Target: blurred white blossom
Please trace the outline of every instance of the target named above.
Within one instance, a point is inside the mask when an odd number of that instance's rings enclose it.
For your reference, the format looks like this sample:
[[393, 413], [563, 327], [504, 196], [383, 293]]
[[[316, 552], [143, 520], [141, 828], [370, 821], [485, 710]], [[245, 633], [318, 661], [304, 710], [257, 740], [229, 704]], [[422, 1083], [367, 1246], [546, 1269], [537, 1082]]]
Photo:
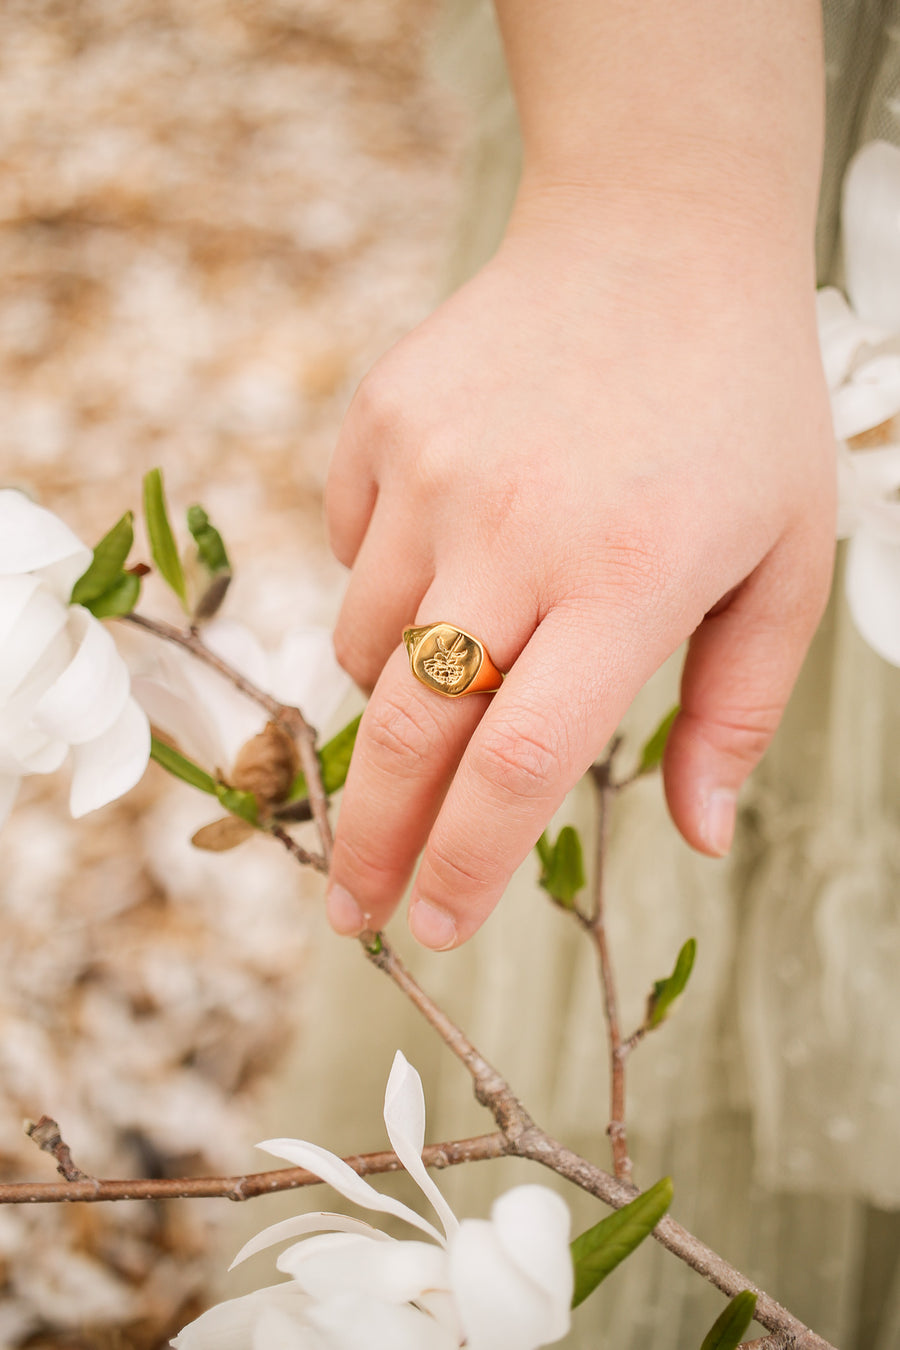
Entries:
[[0, 825], [10, 811], [23, 776], [56, 772], [71, 751], [73, 769], [70, 798], [71, 813], [77, 818], [124, 794], [139, 781], [149, 760], [150, 739], [147, 718], [130, 694], [129, 673], [107, 629], [82, 606], [68, 604], [73, 585], [92, 561], [92, 553], [58, 517], [12, 488], [0, 490]]
[[[220, 674], [185, 651], [154, 642], [148, 652], [149, 672], [134, 680], [134, 692], [154, 724], [175, 741], [183, 753], [212, 772], [228, 774], [244, 744], [262, 731], [268, 720], [268, 714]], [[289, 630], [276, 651], [268, 652], [249, 628], [234, 620], [217, 619], [203, 626], [204, 644], [263, 691], [285, 703], [299, 707], [306, 720], [320, 729], [332, 719], [352, 685], [337, 663], [329, 629], [311, 626]]]
[[214, 1307], [182, 1331], [171, 1345], [184, 1350], [360, 1350], [459, 1350], [533, 1350], [561, 1339], [569, 1329], [574, 1275], [568, 1243], [570, 1219], [564, 1200], [544, 1186], [526, 1185], [511, 1189], [495, 1202], [490, 1220], [457, 1220], [422, 1162], [425, 1122], [424, 1097], [420, 1077], [398, 1050], [387, 1085], [384, 1118], [391, 1145], [436, 1212], [443, 1232], [398, 1200], [378, 1192], [335, 1155], [309, 1142], [287, 1139], [269, 1140], [259, 1146], [296, 1166], [308, 1168], [355, 1204], [398, 1217], [418, 1229], [428, 1240], [397, 1240], [356, 1218], [323, 1212], [301, 1215], [266, 1228], [240, 1251], [234, 1264], [278, 1242], [302, 1236], [275, 1263], [291, 1279]]
[[900, 666], [900, 149], [882, 141], [864, 146], [851, 163], [844, 186], [843, 223], [847, 300], [836, 288], [825, 288], [818, 294], [818, 326], [824, 368], [830, 393], [838, 456], [839, 507], [838, 536], [849, 539], [845, 578], [846, 597], [856, 626], [867, 642], [885, 659]]

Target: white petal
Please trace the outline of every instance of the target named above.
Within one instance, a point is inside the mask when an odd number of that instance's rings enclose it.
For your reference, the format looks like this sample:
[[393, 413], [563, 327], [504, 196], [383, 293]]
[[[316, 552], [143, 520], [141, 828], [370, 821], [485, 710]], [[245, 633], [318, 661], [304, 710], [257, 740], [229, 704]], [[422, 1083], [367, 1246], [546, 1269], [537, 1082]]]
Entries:
[[8, 816], [16, 799], [20, 783], [20, 777], [8, 774], [0, 774], [0, 829]]
[[305, 718], [318, 729], [326, 727], [352, 687], [352, 680], [339, 665], [335, 656], [331, 631], [320, 627], [308, 627], [288, 632], [272, 661], [272, 693], [282, 701], [299, 707]]
[[[569, 1330], [573, 1272], [568, 1247], [568, 1210], [555, 1194], [552, 1202], [512, 1191], [494, 1205], [494, 1221], [464, 1220], [449, 1249], [451, 1283], [470, 1350], [533, 1350], [557, 1340]], [[546, 1191], [541, 1187], [524, 1187], [521, 1191]], [[521, 1224], [526, 1231], [516, 1231]]]
[[309, 1325], [320, 1331], [327, 1350], [457, 1350], [458, 1342], [449, 1332], [424, 1313], [406, 1305], [391, 1305], [353, 1295], [345, 1295], [327, 1302], [312, 1304], [306, 1317]]
[[31, 501], [25, 494], [13, 489], [2, 489], [0, 493], [0, 574], [19, 574], [33, 571], [66, 561], [70, 575], [69, 589], [90, 564], [93, 554], [56, 515]]
[[394, 1240], [364, 1221], [340, 1214], [320, 1211], [291, 1217], [265, 1228], [241, 1248], [229, 1266], [229, 1271], [251, 1256], [282, 1241], [324, 1231], [359, 1234], [386, 1242]]
[[[46, 668], [47, 654], [55, 639], [65, 633], [69, 612], [58, 600], [42, 587], [32, 592], [0, 647], [0, 704], [4, 703], [10, 696], [36, 668], [42, 665]], [[66, 638], [59, 671], [71, 656], [71, 645]]]
[[[69, 752], [69, 745], [63, 740], [49, 737], [32, 725], [27, 715], [30, 704], [29, 700], [14, 699], [0, 708], [0, 773], [8, 773], [19, 777], [34, 774], [46, 774], [54, 772], [61, 767]], [[19, 709], [24, 706], [27, 714], [22, 715]]]
[[832, 411], [835, 437], [842, 441], [884, 423], [900, 412], [900, 354], [884, 353], [873, 357], [859, 365], [844, 384], [832, 392]]
[[252, 1350], [327, 1350], [320, 1336], [306, 1324], [306, 1318], [301, 1322], [298, 1318], [274, 1306], [266, 1306], [262, 1311], [253, 1329]]
[[7, 641], [30, 599], [39, 588], [41, 584], [40, 578], [32, 575], [0, 576], [0, 651]]
[[533, 1184], [514, 1188], [499, 1197], [492, 1207], [491, 1219], [506, 1253], [514, 1263], [549, 1295], [557, 1309], [562, 1311], [560, 1336], [567, 1330], [574, 1282], [574, 1274], [569, 1246], [570, 1214], [565, 1201], [556, 1193], [544, 1186]]
[[110, 634], [98, 620], [80, 606], [73, 606], [69, 613], [69, 633], [78, 646], [70, 664], [42, 696], [34, 710], [35, 724], [49, 735], [65, 738], [71, 745], [78, 745], [97, 738], [111, 726], [121, 714], [129, 694], [129, 678], [127, 669]]
[[887, 661], [900, 667], [900, 545], [884, 541], [866, 528], [855, 533], [848, 546], [845, 579], [846, 596], [855, 624], [866, 642]]
[[96, 739], [75, 747], [73, 751], [73, 775], [70, 797], [70, 811], [77, 818], [112, 801], [130, 790], [141, 778], [147, 766], [150, 750], [150, 731], [146, 716], [135, 701], [129, 697], [117, 721]]
[[842, 220], [847, 290], [854, 309], [863, 320], [879, 324], [893, 331], [900, 331], [900, 148], [883, 141], [875, 141], [867, 144], [853, 157], [844, 180]]
[[306, 1297], [293, 1282], [289, 1282], [255, 1291], [251, 1294], [216, 1305], [187, 1326], [169, 1343], [178, 1350], [251, 1350], [253, 1329], [267, 1307], [275, 1307], [289, 1313], [301, 1314], [308, 1301]]
[[[215, 767], [227, 771], [231, 766], [240, 748], [253, 736], [261, 731], [267, 719], [263, 710], [235, 688], [231, 682], [214, 670], [182, 652], [167, 651], [161, 660], [162, 680], [193, 707], [203, 710], [203, 717], [217, 746]], [[268, 691], [268, 662], [264, 651], [253, 633], [242, 625], [224, 620], [217, 620], [204, 628], [204, 640], [210, 648], [262, 689]]]
[[422, 1217], [403, 1203], [377, 1191], [358, 1175], [341, 1159], [327, 1150], [306, 1141], [285, 1138], [263, 1141], [258, 1147], [295, 1165], [311, 1171], [351, 1201], [363, 1207], [391, 1214], [408, 1222], [442, 1244], [443, 1240], [436, 1229]]
[[440, 1219], [448, 1237], [458, 1229], [458, 1222], [450, 1207], [423, 1164], [421, 1155], [424, 1144], [425, 1122], [425, 1101], [420, 1075], [399, 1050], [395, 1054], [385, 1093], [384, 1118], [390, 1141], [404, 1167], [414, 1179], [432, 1204]]
[[191, 701], [160, 680], [135, 675], [131, 682], [131, 693], [146, 713], [151, 723], [172, 739], [183, 754], [213, 774], [218, 768], [225, 772], [230, 766], [230, 760], [224, 748], [223, 741], [209, 721], [205, 706], [197, 700]]
[[294, 1278], [301, 1288], [317, 1300], [327, 1299], [343, 1293], [354, 1292], [393, 1303], [414, 1302], [424, 1291], [448, 1288], [447, 1253], [435, 1244], [418, 1241], [398, 1241], [378, 1242], [367, 1236], [329, 1233], [297, 1243], [279, 1256], [277, 1267]]
[[860, 349], [881, 342], [888, 334], [886, 330], [874, 325], [863, 323], [852, 311], [840, 291], [832, 287], [826, 287], [819, 290], [816, 297], [817, 323], [822, 360], [829, 390], [837, 389], [849, 375]]

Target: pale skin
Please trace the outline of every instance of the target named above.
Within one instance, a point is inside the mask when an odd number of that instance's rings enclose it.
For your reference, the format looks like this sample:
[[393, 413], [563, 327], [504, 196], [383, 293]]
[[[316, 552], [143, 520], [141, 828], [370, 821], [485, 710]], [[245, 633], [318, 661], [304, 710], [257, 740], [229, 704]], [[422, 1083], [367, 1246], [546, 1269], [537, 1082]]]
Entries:
[[[834, 450], [815, 327], [813, 237], [822, 134], [822, 57], [818, 0], [554, 0], [497, 0], [523, 132], [526, 167], [504, 244], [479, 274], [379, 362], [352, 401], [333, 460], [326, 500], [332, 547], [352, 573], [335, 638], [339, 659], [370, 695], [338, 819], [328, 904], [331, 924], [346, 935], [385, 925], [415, 870], [408, 922], [422, 944], [442, 951], [464, 942], [481, 926], [565, 795], [599, 754], [644, 681], [687, 639], [680, 705], [663, 766], [672, 819], [691, 846], [717, 857], [731, 847], [737, 792], [773, 736], [828, 593], [834, 536]], [[498, 694], [445, 699], [414, 681], [401, 639], [403, 625], [447, 621], [480, 637], [507, 678]]]

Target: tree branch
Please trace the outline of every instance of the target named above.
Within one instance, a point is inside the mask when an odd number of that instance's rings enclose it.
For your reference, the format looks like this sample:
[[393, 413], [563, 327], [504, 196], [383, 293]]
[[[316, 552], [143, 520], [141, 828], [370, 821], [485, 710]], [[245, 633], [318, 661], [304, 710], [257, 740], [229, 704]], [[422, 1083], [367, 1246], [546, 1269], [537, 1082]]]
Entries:
[[[64, 1184], [31, 1182], [0, 1184], [0, 1204], [79, 1202], [214, 1197], [243, 1201], [262, 1195], [321, 1184], [321, 1178], [303, 1168], [282, 1168], [243, 1176], [120, 1180], [90, 1178], [83, 1173]], [[425, 1146], [422, 1157], [428, 1167], [442, 1169], [463, 1163], [493, 1159], [507, 1155], [511, 1150], [501, 1131], [486, 1135]], [[344, 1160], [360, 1177], [402, 1171], [402, 1164], [393, 1151], [346, 1156]]]
[[[836, 1350], [753, 1282], [668, 1215], [659, 1222], [652, 1235], [668, 1250], [731, 1298], [746, 1288], [758, 1294], [754, 1319], [776, 1335], [775, 1341], [764, 1340], [767, 1350]], [[617, 1179], [591, 1164], [540, 1130], [536, 1130], [515, 1143], [511, 1149], [514, 1154], [538, 1162], [592, 1194], [613, 1208], [620, 1209], [641, 1192], [631, 1184]]]
[[605, 758], [593, 767], [591, 772], [598, 796], [598, 810], [593, 913], [589, 919], [579, 915], [594, 943], [597, 952], [608, 1032], [610, 1076], [610, 1116], [607, 1130], [611, 1143], [615, 1176], [626, 1181], [631, 1179], [633, 1166], [628, 1150], [625, 1118], [626, 1106], [625, 1062], [628, 1051], [622, 1045], [615, 978], [606, 933], [604, 899], [605, 860], [607, 851], [609, 827], [609, 808], [615, 789], [611, 779], [613, 763], [619, 744], [618, 737], [613, 742]]
[[328, 800], [322, 785], [321, 772], [316, 747], [316, 731], [306, 720], [300, 710], [292, 705], [282, 703], [239, 672], [207, 646], [196, 628], [180, 629], [166, 622], [131, 613], [120, 617], [121, 621], [132, 624], [190, 652], [194, 657], [218, 672], [236, 688], [259, 706], [292, 737], [297, 747], [303, 772], [306, 780], [311, 812], [318, 831], [326, 872], [330, 864], [334, 842], [328, 815]]
[[93, 1178], [76, 1166], [72, 1157], [69, 1147], [62, 1138], [58, 1123], [52, 1118], [43, 1114], [37, 1122], [25, 1122], [25, 1132], [41, 1150], [46, 1152], [56, 1159], [58, 1172], [69, 1182], [93, 1182]]

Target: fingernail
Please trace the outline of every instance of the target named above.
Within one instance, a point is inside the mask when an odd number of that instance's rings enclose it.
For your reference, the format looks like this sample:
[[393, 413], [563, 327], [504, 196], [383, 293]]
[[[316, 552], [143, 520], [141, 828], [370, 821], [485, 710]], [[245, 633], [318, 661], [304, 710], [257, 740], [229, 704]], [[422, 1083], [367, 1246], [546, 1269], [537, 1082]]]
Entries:
[[423, 945], [435, 951], [447, 950], [455, 945], [457, 938], [457, 931], [455, 921], [447, 912], [424, 900], [419, 900], [411, 909], [409, 922], [413, 936]]
[[347, 890], [339, 885], [333, 884], [328, 891], [326, 906], [329, 923], [338, 934], [348, 936], [356, 936], [363, 931], [366, 926], [365, 916], [357, 903]]
[[711, 792], [706, 802], [700, 822], [700, 830], [703, 841], [712, 854], [722, 857], [729, 852], [733, 840], [736, 816], [736, 793], [728, 789], [717, 789]]

